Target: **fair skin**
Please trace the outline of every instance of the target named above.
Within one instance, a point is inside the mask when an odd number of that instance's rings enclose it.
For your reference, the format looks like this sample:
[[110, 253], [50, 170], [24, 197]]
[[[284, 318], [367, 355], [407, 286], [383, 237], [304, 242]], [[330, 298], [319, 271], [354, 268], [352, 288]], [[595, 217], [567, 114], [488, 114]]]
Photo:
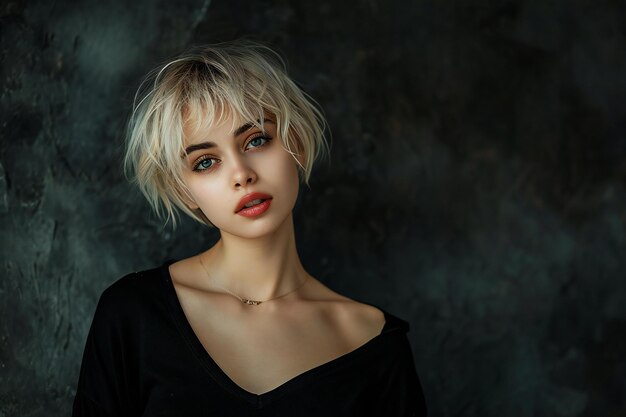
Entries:
[[[299, 184], [296, 161], [283, 147], [271, 115], [264, 122], [264, 132], [253, 126], [235, 136], [236, 129], [249, 122], [229, 116], [222, 124], [206, 124], [200, 130], [185, 126], [185, 147], [213, 142], [215, 146], [208, 149], [195, 149], [185, 156], [184, 181], [194, 199], [187, 202], [191, 209], [199, 208], [220, 231], [220, 240], [205, 252], [170, 265], [170, 272], [180, 303], [192, 328], [209, 354], [229, 378], [243, 389], [256, 394], [266, 393], [304, 372], [352, 351], [380, 334], [385, 322], [383, 313], [377, 308], [354, 301], [331, 290], [306, 272], [296, 250], [292, 212], [298, 194]], [[258, 217], [248, 218], [236, 213], [235, 208], [240, 199], [249, 192], [262, 192], [272, 196], [271, 208]], [[289, 293], [285, 296], [254, 306], [246, 305], [223, 289], [245, 298], [264, 300]], [[200, 258], [210, 275], [203, 269]]]

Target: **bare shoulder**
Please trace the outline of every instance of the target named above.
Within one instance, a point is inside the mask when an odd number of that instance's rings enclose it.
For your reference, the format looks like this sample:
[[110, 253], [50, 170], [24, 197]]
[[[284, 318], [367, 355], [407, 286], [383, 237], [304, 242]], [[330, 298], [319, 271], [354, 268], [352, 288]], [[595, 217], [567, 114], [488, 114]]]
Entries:
[[373, 306], [355, 301], [355, 300], [348, 299], [345, 301], [337, 303], [335, 309], [338, 322], [346, 334], [351, 334], [357, 339], [363, 338], [368, 340], [380, 334], [385, 324], [385, 317], [383, 312], [379, 309]]
[[190, 257], [185, 259], [179, 260], [169, 265], [169, 269], [172, 279], [179, 283], [184, 284], [184, 278], [190, 276], [194, 272], [194, 268]]
[[371, 305], [359, 302], [336, 292], [327, 287], [319, 281], [314, 279], [312, 286], [318, 300], [324, 300], [324, 304], [328, 314], [332, 316], [335, 323], [339, 328], [340, 331], [351, 339], [357, 340], [366, 341], [381, 333], [385, 323], [385, 315], [381, 310]]
[[169, 265], [169, 270], [171, 278], [175, 286], [182, 288], [198, 290], [206, 290], [206, 288], [202, 288], [202, 284], [204, 281], [200, 279], [201, 275], [200, 265], [197, 257], [193, 256], [175, 262]]

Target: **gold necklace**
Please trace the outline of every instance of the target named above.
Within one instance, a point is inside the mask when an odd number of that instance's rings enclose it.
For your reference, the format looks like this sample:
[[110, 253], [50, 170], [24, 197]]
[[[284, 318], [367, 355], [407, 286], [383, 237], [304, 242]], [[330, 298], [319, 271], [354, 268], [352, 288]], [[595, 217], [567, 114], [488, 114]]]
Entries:
[[[303, 281], [295, 288], [285, 293], [275, 297], [265, 300], [259, 301], [261, 300], [254, 300], [243, 298], [236, 294], [223, 287], [215, 285], [217, 287], [225, 291], [239, 299], [243, 303], [247, 305], [259, 305], [264, 302], [266, 302], [280, 298], [285, 296], [297, 290], [302, 287], [308, 278], [308, 274]], [[213, 280], [207, 269], [204, 264], [200, 255], [197, 255], [201, 265], [208, 277]]]

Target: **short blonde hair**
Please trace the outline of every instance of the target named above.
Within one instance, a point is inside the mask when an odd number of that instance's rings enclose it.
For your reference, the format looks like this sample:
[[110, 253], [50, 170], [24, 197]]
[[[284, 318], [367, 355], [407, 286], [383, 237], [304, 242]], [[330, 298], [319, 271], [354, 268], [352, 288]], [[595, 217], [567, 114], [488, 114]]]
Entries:
[[[263, 120], [268, 113], [274, 116], [278, 133], [286, 150], [296, 159], [300, 181], [308, 184], [314, 162], [320, 155], [329, 155], [329, 148], [324, 136], [325, 120], [315, 101], [298, 87], [287, 75], [285, 63], [278, 54], [268, 47], [255, 42], [241, 40], [200, 47], [173, 60], [152, 71], [141, 84], [135, 97], [133, 112], [128, 125], [124, 169], [129, 179], [137, 184], [159, 218], [166, 217], [165, 224], [171, 219], [175, 229], [177, 208], [201, 223], [213, 226], [200, 209], [191, 210], [185, 202], [193, 201], [182, 179], [184, 145], [183, 126], [194, 119], [198, 128], [201, 120], [220, 122], [229, 112], [262, 129]], [[296, 158], [304, 154], [304, 165]]]

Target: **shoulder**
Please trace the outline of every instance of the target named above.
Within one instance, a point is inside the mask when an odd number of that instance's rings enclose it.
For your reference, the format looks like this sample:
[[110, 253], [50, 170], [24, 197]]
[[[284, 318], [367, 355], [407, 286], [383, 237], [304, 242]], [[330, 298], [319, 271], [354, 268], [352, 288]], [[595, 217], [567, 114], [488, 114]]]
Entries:
[[96, 311], [101, 314], [113, 315], [118, 315], [140, 307], [144, 301], [148, 300], [158, 293], [162, 277], [162, 267], [154, 268], [128, 273], [117, 279], [103, 290], [99, 298]]
[[401, 336], [409, 332], [410, 327], [409, 322], [391, 313], [379, 306], [364, 302], [353, 300], [348, 301], [350, 302], [339, 303], [335, 311], [341, 323], [347, 328], [351, 327], [363, 329], [365, 331], [376, 336], [391, 333], [396, 333]]
[[313, 291], [312, 298], [318, 301], [323, 301], [327, 309], [327, 313], [331, 316], [340, 329], [346, 334], [354, 334], [358, 339], [358, 334], [374, 336], [394, 330], [400, 330], [406, 333], [409, 331], [409, 323], [405, 320], [391, 313], [379, 306], [374, 304], [350, 298], [340, 294], [332, 290], [317, 280], [314, 279]]
[[329, 288], [321, 282], [313, 277], [309, 276], [310, 282], [306, 287], [305, 298], [309, 301], [313, 301], [313, 305], [320, 307], [326, 316], [332, 320], [342, 333], [346, 334], [355, 333], [361, 333], [379, 334], [385, 323], [385, 315], [383, 311], [375, 306], [357, 301], [336, 292]]
[[344, 329], [344, 333], [358, 332], [367, 334], [373, 337], [381, 333], [386, 322], [386, 318], [384, 312], [380, 309], [374, 306], [356, 301], [351, 299], [344, 300], [333, 303], [333, 313], [340, 327]]

